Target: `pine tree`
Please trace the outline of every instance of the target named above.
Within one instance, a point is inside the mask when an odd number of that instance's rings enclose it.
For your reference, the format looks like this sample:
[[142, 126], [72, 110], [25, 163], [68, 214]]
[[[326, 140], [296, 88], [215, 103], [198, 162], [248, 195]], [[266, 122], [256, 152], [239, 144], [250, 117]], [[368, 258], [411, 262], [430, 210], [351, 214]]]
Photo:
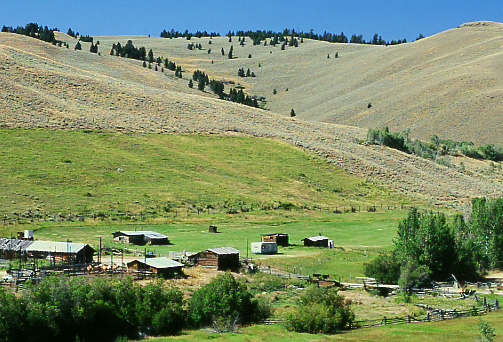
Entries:
[[198, 88], [200, 91], [204, 91], [204, 89], [206, 85], [205, 79], [202, 76], [199, 80], [198, 84]]
[[148, 54], [148, 61], [149, 63], [153, 63], [154, 59], [154, 57], [152, 49], [151, 48]]
[[233, 58], [233, 46], [231, 45], [228, 55], [228, 58], [231, 59]]
[[80, 41], [79, 40], [76, 44], [74, 49], [77, 50], [81, 50], [82, 49]]
[[290, 115], [291, 117], [295, 117], [296, 115], [295, 111], [293, 110], [295, 109], [291, 109]]
[[188, 85], [189, 88], [193, 88], [193, 83], [192, 79], [190, 79]]

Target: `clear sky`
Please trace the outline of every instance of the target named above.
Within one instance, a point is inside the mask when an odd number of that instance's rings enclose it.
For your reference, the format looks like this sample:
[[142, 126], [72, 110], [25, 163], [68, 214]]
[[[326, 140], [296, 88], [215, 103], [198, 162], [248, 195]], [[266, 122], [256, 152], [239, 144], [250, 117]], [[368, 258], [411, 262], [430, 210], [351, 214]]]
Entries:
[[503, 22], [503, 0], [404, 0], [300, 1], [296, 0], [284, 1], [267, 0], [245, 1], [222, 1], [200, 0], [187, 1], [95, 0], [83, 1], [41, 0], [0, 0], [0, 26], [23, 26], [30, 22], [58, 28], [65, 33], [70, 28], [85, 35], [97, 36], [102, 35], [147, 35], [158, 36], [163, 29], [217, 32], [223, 35], [229, 31], [244, 30], [266, 30], [281, 31], [285, 28], [308, 32], [311, 28], [316, 33], [330, 32], [335, 33], [343, 32], [348, 38], [353, 34], [362, 34], [365, 40], [370, 40], [373, 34], [377, 33], [387, 40], [405, 38], [409, 41], [414, 39], [421, 33], [426, 37], [458, 26], [466, 22], [485, 20]]

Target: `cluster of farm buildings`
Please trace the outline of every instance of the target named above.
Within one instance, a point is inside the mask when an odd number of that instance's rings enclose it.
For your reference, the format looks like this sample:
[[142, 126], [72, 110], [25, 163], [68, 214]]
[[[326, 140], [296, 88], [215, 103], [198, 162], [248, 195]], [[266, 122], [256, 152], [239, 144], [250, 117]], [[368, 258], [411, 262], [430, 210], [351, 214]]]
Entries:
[[[92, 271], [96, 265], [94, 258], [98, 251], [89, 245], [84, 243], [48, 241], [35, 241], [33, 237], [33, 231], [28, 231], [18, 233], [16, 238], [0, 238], [0, 258], [6, 259], [35, 260], [47, 260], [55, 266], [59, 262], [60, 264], [86, 266], [88, 271]], [[211, 267], [219, 270], [236, 269], [240, 267], [240, 251], [232, 247], [227, 247], [210, 248], [197, 253], [180, 253], [172, 259], [165, 257], [150, 257], [145, 253], [144, 257], [133, 260], [127, 263], [127, 272], [146, 273], [160, 275], [168, 277], [181, 272], [185, 264], [200, 265], [204, 267]], [[112, 234], [114, 242], [141, 245], [149, 244], [154, 245], [170, 244], [167, 236], [153, 231], [119, 231]], [[289, 246], [289, 234], [263, 234], [260, 242], [251, 243], [251, 252], [258, 254], [273, 254], [278, 252], [278, 246]], [[333, 247], [333, 241], [322, 235], [302, 239], [304, 246]], [[210, 231], [216, 232], [216, 227], [210, 225]], [[98, 259], [101, 261], [101, 252]]]

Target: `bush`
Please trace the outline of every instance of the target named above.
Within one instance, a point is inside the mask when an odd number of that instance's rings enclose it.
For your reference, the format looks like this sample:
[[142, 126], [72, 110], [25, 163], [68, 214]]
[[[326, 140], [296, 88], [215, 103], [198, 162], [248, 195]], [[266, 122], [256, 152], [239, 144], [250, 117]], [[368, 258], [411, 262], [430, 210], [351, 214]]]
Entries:
[[214, 278], [211, 282], [195, 292], [189, 301], [188, 314], [192, 324], [199, 327], [212, 324], [216, 320], [240, 323], [246, 323], [256, 321], [258, 312], [258, 303], [253, 297], [251, 293], [247, 291], [246, 286], [237, 282], [231, 273], [225, 273]]
[[380, 255], [371, 261], [365, 264], [365, 270], [364, 274], [368, 277], [373, 277], [379, 282], [385, 284], [395, 284], [398, 282], [400, 275], [400, 263], [393, 252], [390, 254], [384, 254]]
[[337, 289], [334, 288], [320, 287], [313, 285], [306, 290], [305, 294], [301, 296], [300, 307], [295, 311], [288, 313], [285, 319], [285, 327], [289, 330], [298, 332], [317, 333], [334, 333], [343, 329], [348, 324], [354, 320], [354, 315], [348, 306], [344, 302], [344, 297], [337, 295]]

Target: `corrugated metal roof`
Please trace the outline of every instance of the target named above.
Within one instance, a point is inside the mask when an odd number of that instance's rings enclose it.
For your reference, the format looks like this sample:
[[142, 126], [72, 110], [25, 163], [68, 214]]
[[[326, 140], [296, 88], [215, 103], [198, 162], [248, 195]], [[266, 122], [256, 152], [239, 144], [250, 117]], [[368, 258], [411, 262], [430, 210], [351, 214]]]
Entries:
[[0, 250], [11, 250], [15, 251], [24, 250], [25, 248], [33, 243], [33, 241], [14, 239], [4, 238], [0, 238]]
[[157, 239], [161, 239], [168, 238], [168, 236], [161, 234], [157, 232], [151, 231], [119, 231], [115, 233], [112, 234], [123, 234], [129, 236], [145, 236], [151, 238]]
[[86, 244], [82, 243], [65, 242], [47, 241], [33, 241], [33, 243], [24, 250], [29, 251], [38, 252], [46, 252], [67, 253], [76, 253], [85, 248]]
[[303, 238], [305, 239], [300, 240], [302, 241], [305, 240], [316, 241], [327, 240], [330, 238], [320, 235], [316, 236]]
[[214, 253], [219, 255], [228, 254], [239, 254], [240, 252], [240, 251], [234, 248], [230, 247], [226, 246], [228, 247], [223, 247], [207, 249], [207, 251], [209, 251], [214, 252]]
[[261, 234], [261, 236], [289, 236], [289, 234], [277, 233], [273, 234]]
[[155, 258], [138, 259], [134, 260], [154, 268], [159, 269], [168, 268], [179, 267], [183, 267], [184, 265], [180, 263], [166, 257], [157, 257]]

